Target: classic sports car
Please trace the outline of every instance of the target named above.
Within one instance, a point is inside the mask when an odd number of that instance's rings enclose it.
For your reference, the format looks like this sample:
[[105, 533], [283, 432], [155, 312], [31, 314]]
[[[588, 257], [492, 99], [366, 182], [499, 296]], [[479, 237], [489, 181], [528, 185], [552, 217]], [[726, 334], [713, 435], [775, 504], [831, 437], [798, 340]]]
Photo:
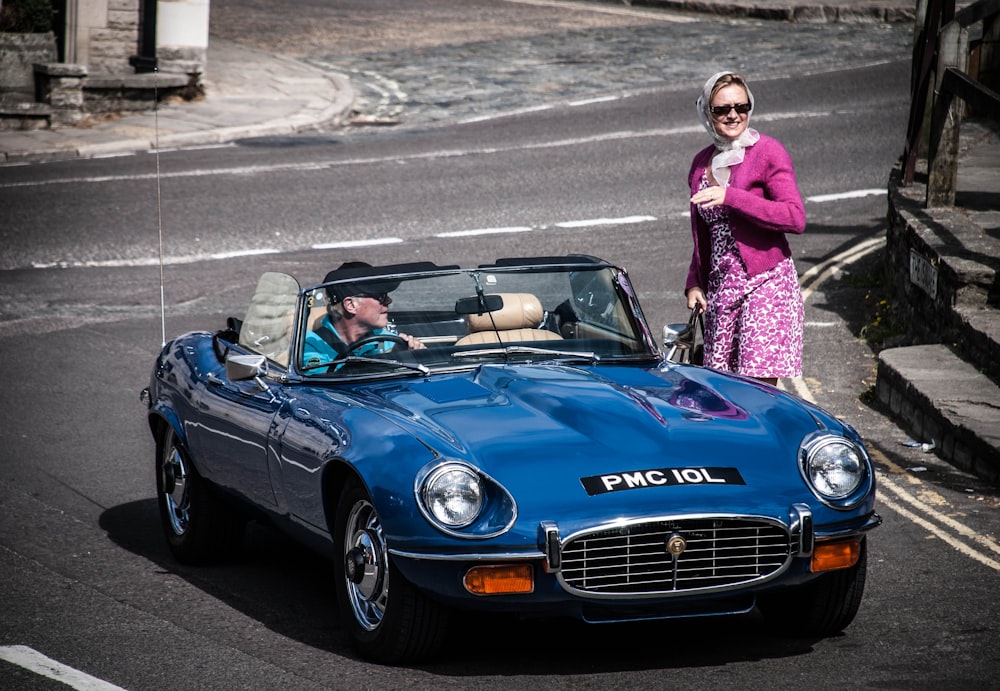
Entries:
[[[143, 396], [156, 445], [155, 476], [163, 530], [175, 559], [192, 565], [230, 558], [241, 544], [247, 519], [263, 519], [335, 560], [337, 603], [346, 628], [362, 656], [383, 663], [415, 662], [440, 651], [452, 610], [492, 610], [604, 622], [747, 613], [755, 607], [781, 631], [810, 636], [832, 634], [845, 628], [858, 612], [866, 577], [866, 532], [877, 526], [874, 467], [857, 433], [837, 417], [766, 384], [667, 359], [651, 333], [625, 271], [591, 256], [508, 259], [470, 269], [424, 263], [376, 267], [353, 263], [329, 274], [323, 284], [303, 288], [289, 274], [264, 273], [244, 317], [218, 332], [192, 332], [165, 343]], [[369, 336], [353, 336], [365, 315]]]

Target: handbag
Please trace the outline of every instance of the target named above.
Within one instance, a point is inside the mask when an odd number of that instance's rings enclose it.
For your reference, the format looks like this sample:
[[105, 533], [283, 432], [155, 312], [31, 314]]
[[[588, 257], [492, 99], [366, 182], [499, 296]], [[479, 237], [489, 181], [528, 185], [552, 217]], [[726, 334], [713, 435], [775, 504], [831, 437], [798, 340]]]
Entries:
[[700, 307], [696, 305], [692, 310], [687, 325], [677, 334], [668, 359], [687, 364], [702, 365], [704, 361], [704, 332], [703, 313]]

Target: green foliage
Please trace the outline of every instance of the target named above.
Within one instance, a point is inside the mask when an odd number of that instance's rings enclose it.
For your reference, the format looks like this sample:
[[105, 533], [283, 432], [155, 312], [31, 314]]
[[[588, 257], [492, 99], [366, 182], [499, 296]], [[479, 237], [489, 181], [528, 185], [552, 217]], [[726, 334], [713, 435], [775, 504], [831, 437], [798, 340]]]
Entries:
[[867, 345], [877, 352], [901, 340], [906, 334], [905, 321], [899, 316], [899, 311], [892, 298], [892, 277], [889, 269], [882, 260], [853, 275], [849, 281], [853, 288], [865, 290], [863, 301], [864, 320], [858, 335]]
[[0, 0], [0, 31], [15, 33], [45, 33], [52, 30], [52, 20], [53, 8], [50, 0]]

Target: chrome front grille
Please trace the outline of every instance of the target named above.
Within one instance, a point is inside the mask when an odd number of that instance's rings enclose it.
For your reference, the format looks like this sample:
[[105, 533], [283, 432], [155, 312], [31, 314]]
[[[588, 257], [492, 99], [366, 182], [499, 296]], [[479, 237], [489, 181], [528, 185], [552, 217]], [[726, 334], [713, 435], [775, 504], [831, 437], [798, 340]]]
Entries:
[[[792, 553], [791, 540], [786, 528], [779, 523], [758, 519], [719, 517], [700, 517], [632, 524], [575, 535], [563, 545], [560, 579], [566, 587], [588, 595], [650, 595], [726, 588], [769, 578], [781, 572], [790, 562]], [[676, 549], [683, 544], [683, 551], [675, 555], [670, 552], [669, 543]]]

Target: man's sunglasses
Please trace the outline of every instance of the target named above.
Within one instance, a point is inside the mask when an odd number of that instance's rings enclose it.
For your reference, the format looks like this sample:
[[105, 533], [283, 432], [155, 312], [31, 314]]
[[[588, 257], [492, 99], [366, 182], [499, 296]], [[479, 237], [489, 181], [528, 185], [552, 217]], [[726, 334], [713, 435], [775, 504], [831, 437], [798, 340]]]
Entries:
[[739, 114], [746, 114], [750, 112], [752, 106], [748, 103], [741, 103], [739, 104], [734, 104], [713, 106], [709, 107], [712, 114], [717, 117], [727, 116], [730, 110], [734, 110]]
[[381, 305], [386, 306], [390, 303], [391, 299], [389, 293], [385, 292], [380, 294], [372, 294], [364, 293], [357, 296], [358, 297], [366, 297], [374, 299], [378, 301]]

